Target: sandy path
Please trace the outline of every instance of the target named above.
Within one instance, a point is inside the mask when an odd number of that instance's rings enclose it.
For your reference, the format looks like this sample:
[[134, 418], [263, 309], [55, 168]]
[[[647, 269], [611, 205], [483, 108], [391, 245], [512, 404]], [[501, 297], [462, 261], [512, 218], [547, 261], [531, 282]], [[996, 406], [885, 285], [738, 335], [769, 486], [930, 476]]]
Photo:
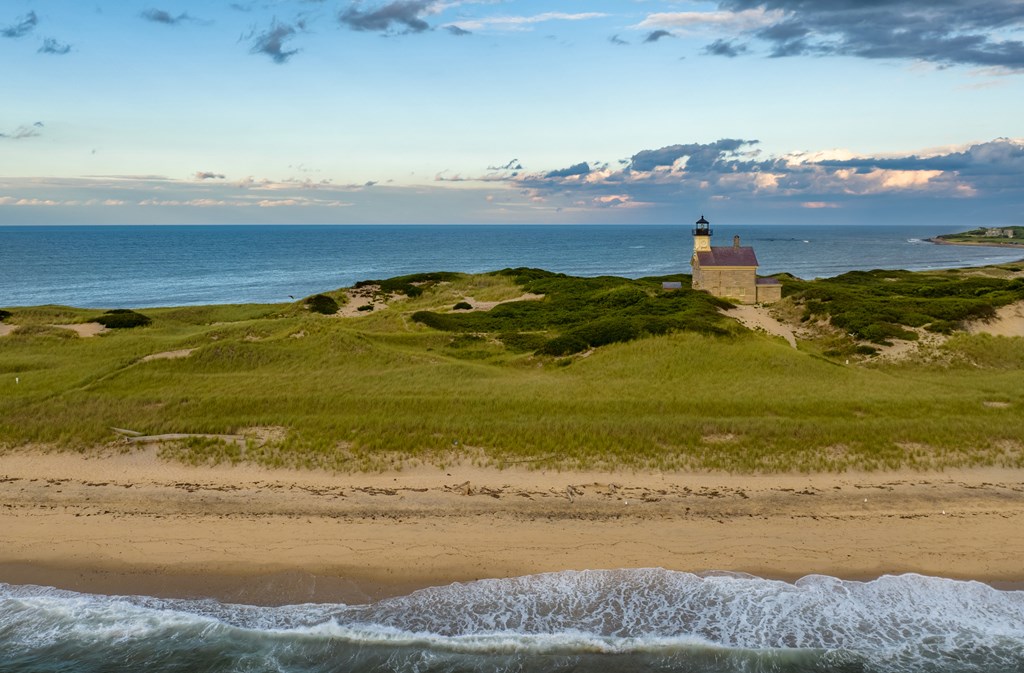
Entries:
[[8, 335], [16, 329], [17, 325], [12, 325], [4, 324], [0, 323], [0, 337]]
[[163, 463], [145, 451], [90, 459], [75, 455], [21, 454], [0, 457], [0, 581], [44, 583], [89, 590], [186, 596], [207, 595], [247, 601], [364, 600], [433, 584], [567, 569], [658, 566], [687, 571], [726, 569], [788, 579], [815, 572], [855, 578], [910, 571], [946, 576], [1005, 581], [1024, 581], [1020, 559], [1024, 554], [1024, 472], [1003, 470], [928, 473], [750, 476], [638, 473], [573, 473], [420, 468], [385, 474], [337, 475], [240, 467], [195, 468]]
[[783, 338], [793, 349], [797, 348], [796, 338], [792, 328], [779, 321], [772, 316], [767, 308], [754, 305], [739, 305], [722, 313], [736, 319], [749, 329], [757, 331], [763, 331], [771, 335]]

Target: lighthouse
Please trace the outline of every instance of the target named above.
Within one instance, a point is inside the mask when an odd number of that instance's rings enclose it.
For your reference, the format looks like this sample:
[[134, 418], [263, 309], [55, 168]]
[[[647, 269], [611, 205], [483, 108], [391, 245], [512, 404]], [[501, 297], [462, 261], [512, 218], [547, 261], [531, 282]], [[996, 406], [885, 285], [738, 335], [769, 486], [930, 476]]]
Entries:
[[711, 240], [712, 232], [709, 221], [702, 215], [696, 223], [692, 232], [694, 239], [694, 248], [693, 246], [694, 256], [698, 251], [711, 251]]
[[694, 242], [691, 261], [693, 289], [706, 291], [711, 294], [744, 304], [763, 303], [772, 303], [781, 299], [781, 286], [776, 278], [757, 278], [758, 261], [752, 247], [741, 246], [739, 236], [734, 236], [732, 247], [711, 247], [712, 232], [709, 221], [702, 215], [692, 230]]

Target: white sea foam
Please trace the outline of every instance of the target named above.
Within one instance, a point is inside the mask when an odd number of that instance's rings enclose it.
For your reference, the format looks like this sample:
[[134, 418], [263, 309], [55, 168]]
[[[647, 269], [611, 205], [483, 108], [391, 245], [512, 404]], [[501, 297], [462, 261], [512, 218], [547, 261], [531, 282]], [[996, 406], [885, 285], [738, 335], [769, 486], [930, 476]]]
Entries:
[[816, 575], [791, 583], [726, 573], [702, 576], [656, 569], [627, 570], [564, 572], [436, 587], [369, 605], [301, 605], [270, 608], [192, 601], [93, 596], [42, 588], [0, 585], [0, 646], [34, 649], [75, 642], [86, 648], [141, 640], [190, 639], [256, 640], [272, 652], [308, 644], [326, 647], [391, 648], [492, 656], [639, 654], [661, 657], [803, 652], [819, 657], [853, 656], [870, 670], [945, 670], [948, 664], [970, 672], [1024, 668], [1024, 591], [999, 591], [983, 584], [912, 575], [888, 576], [864, 583]]

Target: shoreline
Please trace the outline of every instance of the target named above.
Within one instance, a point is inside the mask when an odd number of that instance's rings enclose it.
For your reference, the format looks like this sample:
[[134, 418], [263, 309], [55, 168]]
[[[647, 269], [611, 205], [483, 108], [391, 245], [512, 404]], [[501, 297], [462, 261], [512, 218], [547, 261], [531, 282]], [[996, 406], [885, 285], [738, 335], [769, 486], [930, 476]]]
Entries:
[[939, 237], [933, 237], [924, 240], [939, 245], [949, 245], [964, 246], [1020, 249], [1024, 252], [1024, 243], [994, 242], [951, 241], [938, 238]]
[[998, 588], [1019, 588], [1024, 581], [1021, 495], [1024, 491], [1024, 471], [992, 468], [966, 471], [756, 475], [570, 472], [421, 467], [376, 474], [337, 474], [264, 469], [250, 466], [192, 467], [159, 461], [152, 450], [94, 456], [24, 451], [0, 455], [0, 583], [43, 585], [92, 593], [136, 594], [270, 605], [309, 602], [366, 603], [433, 585], [565, 570], [652, 567], [691, 572], [730, 571], [789, 581], [813, 573], [863, 581], [887, 574], [911, 573], [987, 582]]

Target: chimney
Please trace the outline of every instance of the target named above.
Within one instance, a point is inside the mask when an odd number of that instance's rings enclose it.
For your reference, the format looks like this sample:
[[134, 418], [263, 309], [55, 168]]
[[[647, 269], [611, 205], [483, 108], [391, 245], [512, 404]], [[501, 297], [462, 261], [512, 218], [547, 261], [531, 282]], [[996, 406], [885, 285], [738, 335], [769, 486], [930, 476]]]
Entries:
[[733, 238], [733, 245], [734, 249], [738, 249], [740, 246], [740, 237], [736, 234]]

